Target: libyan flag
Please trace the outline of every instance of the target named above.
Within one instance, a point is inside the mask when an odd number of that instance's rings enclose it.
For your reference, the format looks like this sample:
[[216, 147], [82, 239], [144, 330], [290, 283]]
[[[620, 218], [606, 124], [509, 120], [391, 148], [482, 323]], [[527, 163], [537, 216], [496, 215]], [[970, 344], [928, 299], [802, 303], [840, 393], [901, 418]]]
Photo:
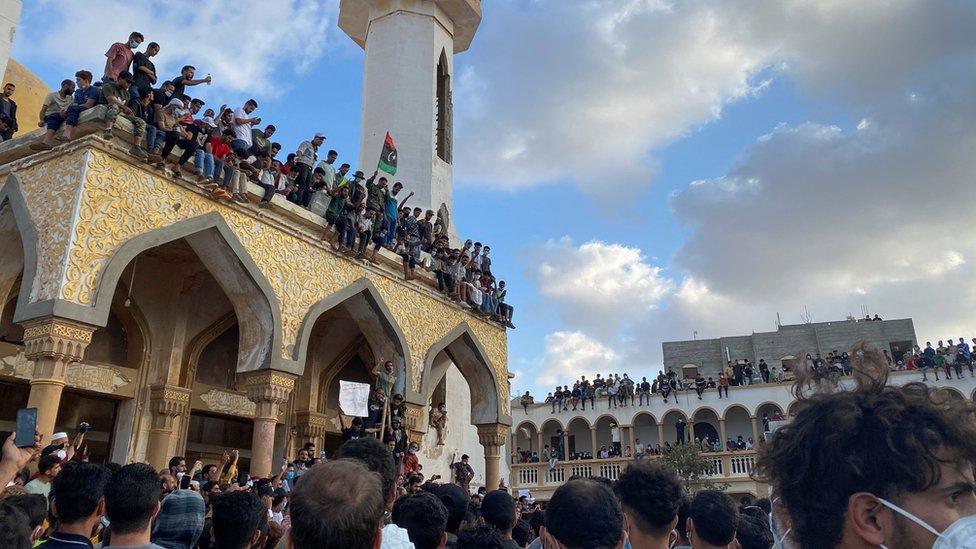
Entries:
[[387, 131], [383, 148], [379, 159], [378, 168], [392, 175], [396, 175], [397, 165], [397, 151], [393, 139]]

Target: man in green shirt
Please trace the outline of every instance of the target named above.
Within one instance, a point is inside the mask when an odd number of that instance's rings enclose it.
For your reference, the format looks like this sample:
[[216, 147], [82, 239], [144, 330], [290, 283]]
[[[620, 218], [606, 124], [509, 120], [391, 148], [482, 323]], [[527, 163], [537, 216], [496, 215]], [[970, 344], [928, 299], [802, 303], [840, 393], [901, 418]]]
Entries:
[[101, 103], [106, 105], [105, 125], [103, 137], [107, 140], [113, 139], [113, 128], [116, 118], [121, 114], [133, 124], [133, 146], [129, 149], [129, 153], [143, 160], [147, 158], [147, 153], [142, 146], [147, 127], [145, 120], [135, 116], [133, 111], [128, 105], [131, 98], [128, 90], [132, 83], [133, 76], [127, 71], [122, 71], [116, 78], [115, 82], [109, 82], [102, 85], [101, 90]]

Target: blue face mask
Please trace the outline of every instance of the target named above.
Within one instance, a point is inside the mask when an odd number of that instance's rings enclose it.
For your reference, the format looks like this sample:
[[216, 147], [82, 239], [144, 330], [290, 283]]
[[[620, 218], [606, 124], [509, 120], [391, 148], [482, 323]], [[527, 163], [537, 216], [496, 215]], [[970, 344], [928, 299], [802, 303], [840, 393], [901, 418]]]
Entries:
[[139, 45], [139, 43], [134, 40], [130, 40], [128, 46], [129, 44], [130, 49], [136, 49]]
[[[882, 504], [934, 535], [936, 539], [931, 548], [936, 549], [963, 549], [976, 546], [976, 514], [957, 519], [944, 530], [940, 532], [918, 517], [913, 514], [889, 501], [882, 498], [877, 498]], [[884, 545], [881, 546], [886, 549]]]
[[286, 475], [286, 479], [290, 481], [294, 479], [295, 477], [295, 472], [291, 471], [288, 471]]

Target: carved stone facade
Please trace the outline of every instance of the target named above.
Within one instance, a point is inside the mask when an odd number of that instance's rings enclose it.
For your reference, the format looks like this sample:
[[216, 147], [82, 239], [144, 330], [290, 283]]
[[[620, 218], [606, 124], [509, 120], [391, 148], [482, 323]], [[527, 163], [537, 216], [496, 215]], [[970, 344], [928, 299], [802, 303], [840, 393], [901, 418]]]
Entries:
[[[272, 286], [281, 308], [281, 356], [294, 357], [297, 333], [311, 306], [364, 277], [374, 284], [407, 339], [410, 358], [409, 370], [410, 388], [419, 392], [427, 350], [459, 325], [466, 322], [484, 350], [495, 373], [501, 400], [508, 408], [507, 363], [507, 338], [503, 329], [412, 285], [333, 254], [318, 236], [267, 217], [259, 218], [254, 210], [215, 201], [190, 186], [167, 183], [167, 178], [94, 146], [16, 172], [23, 191], [42, 242], [32, 302], [56, 297], [80, 305], [92, 305], [101, 283], [101, 276], [112, 255], [131, 238], [201, 215], [216, 212], [226, 221]], [[77, 208], [77, 217], [64, 216]], [[0, 178], [5, 178], [4, 169], [0, 166]], [[47, 190], [42, 194], [35, 185]]]
[[[216, 202], [195, 185], [168, 176], [120, 152], [121, 148], [92, 135], [37, 155], [29, 150], [30, 134], [19, 148], [7, 145], [0, 154], [0, 213], [15, 210], [16, 227], [24, 243], [23, 290], [14, 317], [25, 328], [23, 352], [0, 357], [0, 378], [31, 379], [30, 403], [42, 408], [38, 427], [47, 435], [53, 427], [63, 387], [133, 400], [126, 434], [133, 439], [126, 456], [150, 461], [154, 466], [185, 449], [191, 411], [253, 421], [251, 473], [269, 473], [272, 448], [282, 448], [282, 429], [295, 428], [302, 438], [320, 440], [335, 431], [335, 418], [318, 409], [302, 410], [295, 405], [296, 380], [305, 370], [309, 334], [324, 304], [351, 291], [367, 292], [370, 305], [389, 327], [405, 367], [406, 426], [415, 440], [427, 430], [427, 380], [435, 358], [464, 337], [470, 357], [467, 372], [477, 368], [496, 404], [491, 413], [502, 430], [510, 421], [506, 330], [442, 298], [427, 280], [404, 282], [393, 257], [374, 266], [334, 253], [322, 239], [325, 222], [280, 205], [268, 210], [231, 202]], [[152, 349], [149, 339], [158, 326], [146, 326], [144, 357], [129, 365], [84, 360], [93, 332], [105, 326], [115, 295], [132, 282], [133, 259], [168, 243], [184, 240], [209, 270], [206, 254], [201, 254], [191, 239], [204, 230], [219, 231], [227, 246], [217, 251], [244, 265], [234, 276], [259, 286], [274, 321], [244, 325], [236, 302], [241, 341], [239, 354], [250, 352], [244, 337], [256, 331], [273, 343], [269, 360], [242, 369], [227, 383], [196, 382], [182, 354], [200, 330], [185, 334], [169, 333], [167, 342]], [[140, 270], [137, 277], [153, 277], [150, 271]], [[501, 451], [488, 443], [493, 456]]]

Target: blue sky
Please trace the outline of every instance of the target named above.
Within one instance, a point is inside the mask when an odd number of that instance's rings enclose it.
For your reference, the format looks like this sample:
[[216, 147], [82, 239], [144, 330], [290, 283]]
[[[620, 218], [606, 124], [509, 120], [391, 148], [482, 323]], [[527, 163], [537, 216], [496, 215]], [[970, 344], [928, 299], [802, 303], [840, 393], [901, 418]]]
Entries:
[[[540, 391], [595, 371], [657, 372], [663, 340], [742, 334], [775, 328], [776, 313], [787, 323], [798, 323], [805, 308], [819, 322], [868, 311], [887, 317], [914, 317], [920, 338], [972, 335], [976, 295], [970, 287], [976, 229], [958, 219], [972, 219], [975, 131], [972, 127], [976, 8], [962, 0], [839, 3], [823, 0], [757, 5], [745, 1], [563, 0], [483, 1], [484, 18], [470, 50], [455, 58], [455, 218], [461, 234], [492, 245], [495, 269], [508, 281], [518, 329], [509, 335], [513, 389]], [[81, 66], [100, 71], [108, 45], [136, 27], [163, 46], [156, 64], [172, 77], [184, 62], [215, 75], [214, 87], [194, 89], [213, 106], [256, 97], [264, 120], [275, 123], [286, 151], [318, 130], [328, 135], [327, 145], [355, 165], [358, 154], [363, 52], [336, 28], [337, 1], [207, 2], [204, 8], [188, 0], [167, 4], [97, 0], [75, 5], [43, 0], [26, 5], [13, 54], [52, 86]], [[90, 44], [76, 38], [97, 24], [102, 41]], [[255, 30], [242, 42], [239, 24]]]

